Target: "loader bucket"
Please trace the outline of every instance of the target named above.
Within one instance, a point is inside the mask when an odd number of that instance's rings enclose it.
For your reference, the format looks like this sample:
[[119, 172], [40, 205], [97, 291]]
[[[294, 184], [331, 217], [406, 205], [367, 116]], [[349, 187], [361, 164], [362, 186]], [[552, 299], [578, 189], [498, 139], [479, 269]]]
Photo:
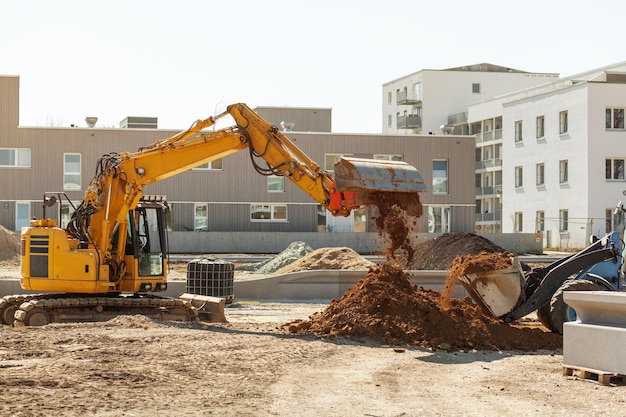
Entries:
[[201, 321], [217, 323], [226, 323], [228, 322], [225, 316], [225, 299], [223, 298], [194, 294], [184, 293], [179, 296], [179, 299], [189, 303], [198, 310], [198, 315]]
[[457, 278], [474, 301], [487, 313], [495, 317], [501, 317], [510, 312], [515, 308], [522, 297], [525, 282], [523, 273], [517, 257], [514, 257], [510, 268], [463, 275]]
[[335, 182], [338, 190], [342, 192], [355, 192], [362, 204], [371, 204], [376, 202], [375, 195], [385, 194], [399, 203], [410, 214], [420, 216], [422, 209], [417, 192], [426, 191], [426, 186], [420, 173], [412, 166], [405, 162], [342, 157], [334, 164]]

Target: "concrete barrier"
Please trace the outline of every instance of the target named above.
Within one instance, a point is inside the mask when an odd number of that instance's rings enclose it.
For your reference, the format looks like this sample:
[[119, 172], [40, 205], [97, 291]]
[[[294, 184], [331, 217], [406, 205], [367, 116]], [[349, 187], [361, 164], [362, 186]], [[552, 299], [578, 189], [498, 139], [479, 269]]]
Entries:
[[594, 291], [571, 291], [564, 293], [564, 301], [576, 311], [577, 321], [564, 323], [563, 330], [563, 361], [565, 367], [582, 368], [595, 371], [595, 373], [608, 372], [617, 374], [626, 375], [626, 361], [623, 360], [619, 347], [626, 345], [626, 293], [620, 292]]
[[[339, 298], [350, 288], [366, 276], [368, 270], [312, 270], [272, 276], [265, 278], [238, 281], [234, 280], [234, 289], [235, 301], [327, 301]], [[448, 271], [406, 271], [411, 277], [411, 284], [438, 291], [442, 290], [448, 275]], [[21, 289], [18, 280], [0, 280], [0, 295], [18, 294], [29, 293]], [[176, 298], [186, 292], [186, 281], [168, 281], [168, 289], [162, 295]], [[468, 295], [461, 285], [457, 285], [453, 294], [457, 299]]]

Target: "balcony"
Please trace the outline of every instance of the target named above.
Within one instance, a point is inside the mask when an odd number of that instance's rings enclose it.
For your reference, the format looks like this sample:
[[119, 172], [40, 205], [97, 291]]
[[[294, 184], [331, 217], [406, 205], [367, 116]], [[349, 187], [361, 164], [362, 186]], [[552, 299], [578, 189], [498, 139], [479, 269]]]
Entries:
[[422, 102], [421, 100], [417, 99], [413, 99], [408, 97], [408, 93], [405, 91], [398, 91], [397, 94], [397, 105], [408, 105], [421, 106]]
[[475, 165], [476, 170], [482, 170], [492, 168], [497, 168], [502, 166], [502, 161], [499, 157], [494, 159], [476, 161], [476, 167]]
[[421, 123], [421, 117], [417, 115], [408, 115], [404, 116], [397, 116], [397, 129], [410, 129], [421, 128], [422, 124]]
[[494, 185], [496, 186], [481, 187], [477, 187], [475, 191], [475, 193], [477, 197], [481, 196], [483, 197], [487, 196], [494, 197], [501, 194], [502, 190], [502, 185]]

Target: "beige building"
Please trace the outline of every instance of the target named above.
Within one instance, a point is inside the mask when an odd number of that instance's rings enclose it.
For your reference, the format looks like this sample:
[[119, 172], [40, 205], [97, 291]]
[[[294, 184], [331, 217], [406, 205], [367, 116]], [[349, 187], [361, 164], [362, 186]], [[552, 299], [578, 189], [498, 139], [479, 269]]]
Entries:
[[[255, 171], [248, 152], [240, 152], [146, 187], [145, 194], [166, 195], [172, 209], [169, 224], [172, 231], [260, 232], [269, 233], [302, 232], [375, 232], [372, 209], [364, 209], [347, 218], [333, 218], [299, 188], [283, 178], [262, 176]], [[149, 128], [19, 127], [19, 76], [0, 76], [0, 224], [11, 230], [20, 230], [31, 218], [42, 216], [42, 197], [46, 191], [63, 191], [76, 206], [82, 200], [84, 192], [94, 175], [100, 156], [113, 152], [133, 152], [160, 139], [169, 137], [179, 132]], [[284, 123], [290, 139], [311, 158], [330, 170], [339, 155], [403, 160], [418, 168], [429, 189], [420, 197], [427, 215], [420, 217], [416, 232], [470, 232], [474, 230], [474, 164], [475, 142], [474, 136], [382, 134], [331, 134], [330, 109], [291, 109], [259, 108], [259, 113], [275, 124]], [[72, 209], [69, 205], [61, 208], [64, 221], [69, 218]]]

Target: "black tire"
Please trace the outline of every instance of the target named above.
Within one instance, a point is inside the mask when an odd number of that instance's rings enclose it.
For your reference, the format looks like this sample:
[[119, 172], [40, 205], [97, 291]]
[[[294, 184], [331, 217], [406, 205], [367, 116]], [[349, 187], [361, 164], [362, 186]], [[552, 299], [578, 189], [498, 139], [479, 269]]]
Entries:
[[552, 324], [552, 331], [563, 334], [563, 323], [567, 321], [574, 321], [576, 317], [574, 309], [569, 306], [563, 299], [563, 293], [566, 291], [600, 291], [604, 289], [598, 284], [588, 280], [579, 279], [567, 281], [553, 294], [550, 304], [550, 320]]
[[553, 332], [555, 332], [555, 328], [554, 330], [552, 323], [550, 316], [550, 303], [548, 303], [543, 306], [537, 310], [537, 316], [539, 321], [548, 329]]

